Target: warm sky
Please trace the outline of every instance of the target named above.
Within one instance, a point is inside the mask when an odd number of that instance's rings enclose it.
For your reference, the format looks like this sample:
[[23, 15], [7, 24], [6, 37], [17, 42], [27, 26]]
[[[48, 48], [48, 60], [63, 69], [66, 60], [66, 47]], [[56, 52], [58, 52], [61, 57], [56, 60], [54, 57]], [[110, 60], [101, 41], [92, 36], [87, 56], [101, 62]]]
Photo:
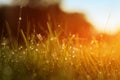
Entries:
[[84, 12], [92, 24], [95, 25], [98, 30], [100, 30], [110, 33], [108, 32], [112, 33], [116, 32], [116, 29], [117, 31], [119, 27], [120, 29], [120, 0], [63, 0], [62, 3], [62, 7], [63, 5], [64, 9], [71, 12], [71, 11], [80, 12]]
[[[61, 4], [62, 8], [66, 11], [73, 12], [84, 12], [89, 21], [95, 26], [97, 27], [94, 27], [100, 31], [104, 31], [109, 33], [113, 33], [117, 31], [118, 29], [119, 27], [120, 29], [120, 0], [62, 0]], [[0, 5], [3, 4], [8, 4], [13, 0], [0, 0]], [[48, 1], [50, 0], [45, 0]]]

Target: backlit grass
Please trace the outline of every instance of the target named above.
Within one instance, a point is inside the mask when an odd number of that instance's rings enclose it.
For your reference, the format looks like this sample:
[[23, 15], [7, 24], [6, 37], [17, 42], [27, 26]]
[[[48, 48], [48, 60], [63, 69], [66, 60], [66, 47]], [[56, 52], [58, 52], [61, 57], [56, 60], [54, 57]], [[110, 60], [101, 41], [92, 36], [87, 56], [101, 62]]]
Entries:
[[11, 48], [11, 44], [8, 38], [3, 37], [1, 41], [0, 48], [0, 80], [119, 80], [120, 78], [120, 51], [120, 47], [119, 36], [106, 40], [102, 37], [98, 40], [99, 39], [94, 38], [90, 40], [86, 38], [87, 39], [82, 39], [76, 35], [71, 35], [66, 38], [59, 39], [58, 37], [59, 37], [57, 33], [52, 31], [49, 24], [48, 23], [48, 28], [49, 32], [47, 37], [45, 37], [40, 34], [34, 34], [34, 33], [30, 35], [29, 40], [22, 30], [21, 31], [25, 45], [13, 46]]

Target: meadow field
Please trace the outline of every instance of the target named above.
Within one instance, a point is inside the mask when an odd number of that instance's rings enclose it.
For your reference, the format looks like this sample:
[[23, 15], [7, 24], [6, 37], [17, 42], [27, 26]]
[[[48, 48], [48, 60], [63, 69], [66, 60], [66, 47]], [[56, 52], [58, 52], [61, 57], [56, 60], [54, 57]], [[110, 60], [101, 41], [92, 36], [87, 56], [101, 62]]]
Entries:
[[15, 42], [10, 43], [9, 39], [4, 37], [2, 37], [0, 45], [0, 80], [119, 80], [120, 78], [120, 47], [119, 34], [117, 37], [113, 37], [106, 39], [100, 35], [100, 39], [99, 40], [93, 37], [94, 38], [90, 40], [86, 38], [85, 39], [81, 38], [76, 35], [72, 34], [65, 38], [59, 39], [59, 38], [58, 34], [53, 32], [48, 25], [49, 33], [46, 38], [40, 34], [36, 34], [34, 33], [30, 35], [29, 40], [23, 31], [21, 29], [22, 38], [23, 36], [24, 45], [15, 46], [11, 45], [17, 43]]

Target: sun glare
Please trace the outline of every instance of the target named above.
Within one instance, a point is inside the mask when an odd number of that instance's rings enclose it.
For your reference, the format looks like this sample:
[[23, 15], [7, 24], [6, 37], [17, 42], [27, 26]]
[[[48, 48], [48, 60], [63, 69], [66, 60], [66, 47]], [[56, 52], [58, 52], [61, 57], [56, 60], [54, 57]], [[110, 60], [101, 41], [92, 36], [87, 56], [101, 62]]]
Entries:
[[118, 4], [120, 1], [114, 0], [116, 1], [107, 1], [103, 0], [99, 1], [93, 0], [73, 0], [75, 1], [71, 0], [62, 0], [61, 5], [61, 7], [64, 11], [69, 12], [81, 12], [85, 13], [86, 17], [89, 21], [90, 22], [92, 23], [97, 31], [109, 34], [116, 34], [119, 30], [120, 32], [120, 22], [119, 24], [120, 18], [120, 9], [119, 11], [120, 5]]
[[110, 25], [112, 26], [95, 26], [96, 30], [99, 32], [110, 34], [115, 34], [119, 32], [120, 30], [118, 26], [114, 26]]
[[111, 34], [115, 34], [120, 31], [120, 26], [119, 21], [116, 16], [115, 18], [114, 15], [112, 15], [108, 13], [109, 14], [105, 13], [107, 14], [102, 14], [101, 16], [95, 15], [90, 16], [90, 14], [86, 14], [88, 19], [94, 26], [97, 31], [104, 33]]

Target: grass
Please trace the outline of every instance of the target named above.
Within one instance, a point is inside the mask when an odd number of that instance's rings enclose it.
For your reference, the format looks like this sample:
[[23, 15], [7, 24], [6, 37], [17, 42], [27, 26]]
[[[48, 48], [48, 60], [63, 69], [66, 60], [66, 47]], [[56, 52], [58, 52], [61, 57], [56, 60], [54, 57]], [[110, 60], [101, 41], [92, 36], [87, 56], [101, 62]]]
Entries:
[[71, 35], [68, 37], [60, 40], [58, 34], [53, 32], [50, 27], [52, 26], [48, 23], [47, 22], [49, 32], [47, 38], [45, 38], [40, 34], [31, 34], [31, 35], [30, 39], [27, 39], [28, 35], [27, 37], [21, 29], [21, 32], [25, 45], [18, 46], [13, 48], [14, 47], [10, 47], [8, 39], [3, 37], [3, 40], [1, 40], [0, 51], [0, 80], [119, 80], [120, 78], [120, 51], [120, 42], [118, 41], [119, 37], [110, 40], [110, 42], [104, 41], [104, 38], [101, 37], [101, 41], [96, 40], [98, 39], [93, 39], [89, 41], [86, 44], [86, 40], [82, 40], [76, 35]]

